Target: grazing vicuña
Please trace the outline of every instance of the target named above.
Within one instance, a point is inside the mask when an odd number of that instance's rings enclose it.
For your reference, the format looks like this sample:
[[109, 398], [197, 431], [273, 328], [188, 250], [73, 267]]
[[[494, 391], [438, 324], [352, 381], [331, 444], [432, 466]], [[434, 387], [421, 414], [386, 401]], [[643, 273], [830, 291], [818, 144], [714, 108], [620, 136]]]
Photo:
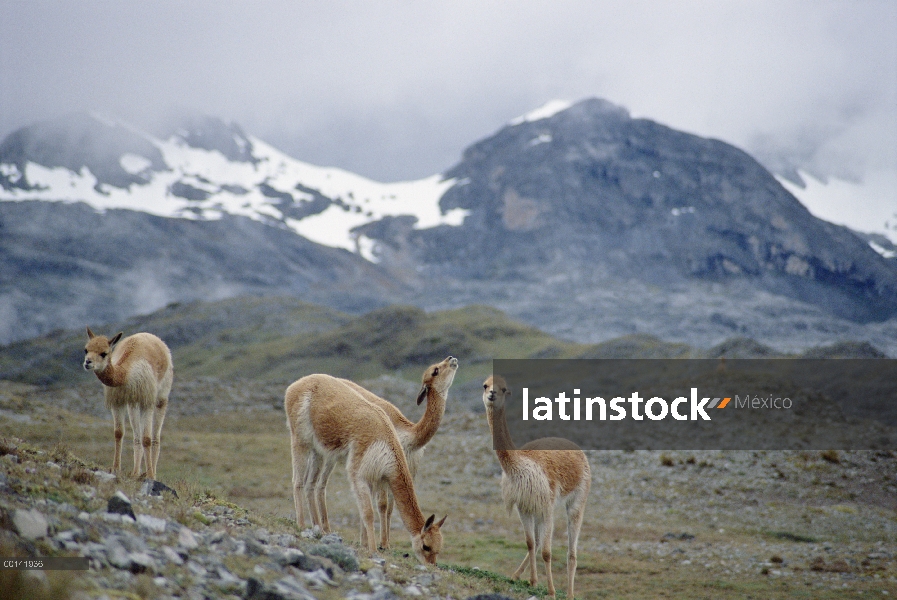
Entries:
[[[433, 437], [438, 429], [445, 411], [448, 392], [458, 368], [458, 360], [451, 355], [442, 361], [427, 368], [422, 377], [422, 386], [417, 398], [418, 406], [426, 399], [426, 410], [421, 419], [415, 424], [406, 418], [396, 406], [350, 380], [341, 380], [354, 389], [367, 400], [383, 409], [393, 424], [405, 454], [411, 476], [415, 477], [425, 446]], [[379, 495], [378, 504], [380, 518], [381, 548], [389, 548], [390, 521], [393, 510], [393, 497], [385, 490]], [[327, 485], [328, 471], [322, 474], [321, 481], [314, 482], [318, 507], [323, 507], [324, 499], [323, 489]], [[318, 508], [324, 516], [323, 529], [329, 531], [329, 524], [326, 520], [326, 508]]]
[[316, 503], [309, 483], [318, 480], [321, 470], [331, 468], [335, 461], [345, 457], [348, 480], [356, 500], [361, 518], [361, 544], [375, 552], [373, 497], [387, 488], [391, 491], [406, 529], [410, 533], [413, 552], [422, 563], [434, 564], [442, 546], [441, 528], [446, 518], [436, 523], [434, 514], [425, 520], [419, 507], [405, 455], [395, 429], [384, 411], [366, 400], [346, 383], [328, 375], [316, 374], [304, 377], [289, 386], [285, 394], [285, 408], [291, 439], [294, 501], [299, 525], [303, 527], [302, 510], [302, 487], [308, 487], [309, 503], [313, 521], [320, 526], [320, 518], [315, 509]]

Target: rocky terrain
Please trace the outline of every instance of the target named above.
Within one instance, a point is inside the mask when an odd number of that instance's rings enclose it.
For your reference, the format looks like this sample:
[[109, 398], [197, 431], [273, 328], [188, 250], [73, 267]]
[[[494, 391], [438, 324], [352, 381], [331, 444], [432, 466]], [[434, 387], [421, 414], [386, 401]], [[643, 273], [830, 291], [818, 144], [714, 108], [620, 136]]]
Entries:
[[[426, 453], [415, 485], [425, 510], [449, 514], [439, 568], [424, 568], [408, 557], [407, 535], [394, 519], [393, 549], [369, 556], [357, 546], [357, 513], [340, 467], [332, 479], [327, 501], [338, 535], [322, 538], [294, 526], [289, 488], [289, 448], [281, 409], [268, 398], [251, 398], [224, 381], [220, 388], [243, 400], [227, 408], [185, 393], [171, 409], [164, 433], [160, 475], [176, 492], [152, 496], [144, 482], [110, 476], [101, 466], [111, 453], [111, 428], [96, 391], [93, 414], [82, 412], [90, 397], [18, 383], [0, 385], [0, 541], [7, 556], [90, 556], [90, 572], [0, 572], [3, 590], [27, 590], [11, 597], [141, 598], [318, 598], [467, 597], [481, 593], [497, 593], [521, 600], [546, 591], [507, 579], [525, 553], [520, 524], [501, 505], [497, 464], [483, 415], [459, 409], [448, 415]], [[880, 597], [897, 593], [897, 455], [890, 451], [842, 452], [819, 452], [590, 452], [593, 487], [579, 546], [578, 597], [733, 597], [794, 598]], [[378, 393], [396, 400], [406, 415], [419, 418], [412, 382], [386, 377], [363, 382]], [[554, 547], [556, 583], [562, 580], [565, 541], [562, 512], [558, 512]], [[109, 502], [121, 491], [129, 500], [134, 519], [116, 513], [129, 511], [122, 501]]]

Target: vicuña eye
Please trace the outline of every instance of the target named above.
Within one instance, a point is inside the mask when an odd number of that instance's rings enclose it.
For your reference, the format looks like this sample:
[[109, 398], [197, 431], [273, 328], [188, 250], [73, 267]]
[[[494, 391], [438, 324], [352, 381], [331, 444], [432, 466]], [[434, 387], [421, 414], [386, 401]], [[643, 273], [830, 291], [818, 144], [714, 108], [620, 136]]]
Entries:
[[422, 550], [426, 552], [430, 552], [431, 551], [431, 547], [427, 545], [423, 545], [422, 548]]
[[107, 353], [105, 352], [103, 352], [99, 355], [103, 358], [105, 358], [107, 355]]
[[439, 372], [439, 369], [437, 368], [435, 368], [433, 372], [433, 376], [437, 376]]
[[86, 355], [88, 352], [88, 351], [85, 347], [84, 351]]
[[484, 384], [484, 387], [483, 385], [484, 390], [487, 390], [488, 389], [488, 385]]

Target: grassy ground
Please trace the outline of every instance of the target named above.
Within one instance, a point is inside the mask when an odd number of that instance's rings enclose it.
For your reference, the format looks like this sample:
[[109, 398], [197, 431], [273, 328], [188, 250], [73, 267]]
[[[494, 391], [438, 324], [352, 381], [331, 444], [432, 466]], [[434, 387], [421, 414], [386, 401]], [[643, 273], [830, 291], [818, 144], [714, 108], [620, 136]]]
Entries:
[[[897, 464], [894, 453], [850, 453], [592, 452], [593, 488], [579, 542], [578, 598], [836, 598], [897, 592]], [[535, 591], [507, 578], [525, 556], [522, 529], [515, 515], [507, 515], [500, 501], [500, 475], [483, 415], [460, 411], [448, 415], [426, 453], [415, 485], [425, 514], [448, 515], [440, 564], [456, 570], [445, 575], [468, 591], [498, 591], [525, 599]], [[244, 410], [191, 415], [173, 410], [165, 425], [158, 480], [204, 490], [288, 529], [293, 529], [288, 436], [282, 411], [273, 401]], [[80, 458], [108, 467], [113, 449], [110, 419], [101, 411], [68, 411], [60, 392], [10, 385], [0, 396], [0, 437], [15, 436], [48, 449], [62, 445]], [[336, 468], [328, 492], [329, 508], [335, 528], [349, 541], [357, 541], [358, 519], [342, 468]], [[566, 537], [562, 514], [557, 512], [554, 545], [554, 582], [560, 592], [565, 589]], [[396, 514], [388, 560], [402, 562], [410, 544]], [[130, 447], [124, 448], [123, 465], [130, 467]], [[99, 386], [95, 386], [95, 403], [101, 406]], [[543, 566], [539, 564], [540, 583], [545, 583]], [[413, 419], [420, 415], [403, 405]]]

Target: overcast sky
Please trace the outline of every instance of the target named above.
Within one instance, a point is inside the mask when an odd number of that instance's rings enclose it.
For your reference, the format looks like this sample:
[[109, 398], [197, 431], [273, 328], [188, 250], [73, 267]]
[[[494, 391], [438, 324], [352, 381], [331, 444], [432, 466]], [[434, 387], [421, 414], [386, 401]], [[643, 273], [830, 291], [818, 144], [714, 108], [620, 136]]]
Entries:
[[792, 163], [822, 175], [861, 178], [885, 171], [897, 172], [897, 3], [893, 0], [797, 1], [779, 0], [461, 1], [170, 1], [4, 0], [0, 6], [0, 136], [31, 122], [78, 110], [95, 110], [149, 128], [168, 112], [187, 109], [235, 121], [250, 133], [309, 163], [342, 167], [382, 181], [422, 177], [449, 169], [466, 146], [491, 133], [516, 116], [556, 98], [573, 101], [595, 95], [626, 107], [636, 116], [647, 117], [676, 128], [734, 143], [774, 166]]

